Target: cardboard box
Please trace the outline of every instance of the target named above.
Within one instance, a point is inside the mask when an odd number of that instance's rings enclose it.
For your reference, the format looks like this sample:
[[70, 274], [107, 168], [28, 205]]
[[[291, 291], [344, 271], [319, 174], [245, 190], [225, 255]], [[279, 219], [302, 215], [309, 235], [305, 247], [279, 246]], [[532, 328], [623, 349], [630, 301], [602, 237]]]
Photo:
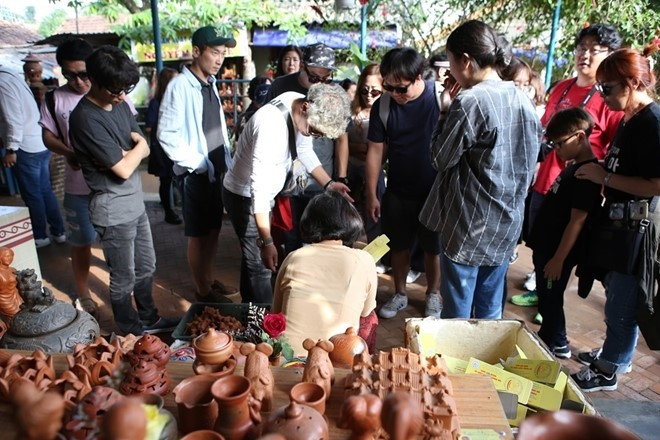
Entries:
[[469, 358], [466, 370], [466, 374], [479, 374], [491, 377], [496, 390], [510, 392], [516, 394], [520, 403], [527, 404], [531, 394], [533, 386], [533, 382], [515, 374], [503, 370], [475, 358]]
[[539, 360], [516, 358], [508, 358], [504, 366], [505, 370], [516, 374], [530, 380], [552, 386], [556, 383], [560, 373], [561, 365], [559, 361]]
[[516, 418], [514, 419], [508, 419], [510, 426], [515, 427], [519, 427], [522, 422], [527, 416], [532, 415], [537, 412], [532, 409], [518, 403]]
[[[406, 320], [405, 337], [406, 346], [414, 352], [429, 356], [441, 354], [464, 360], [474, 357], [490, 364], [497, 364], [500, 359], [506, 359], [516, 352], [516, 344], [529, 359], [538, 359], [555, 360], [543, 342], [520, 321], [516, 320], [474, 320], [458, 319], [412, 318]], [[571, 378], [569, 378], [563, 393], [563, 398], [583, 403], [587, 414], [597, 414], [592, 404]]]

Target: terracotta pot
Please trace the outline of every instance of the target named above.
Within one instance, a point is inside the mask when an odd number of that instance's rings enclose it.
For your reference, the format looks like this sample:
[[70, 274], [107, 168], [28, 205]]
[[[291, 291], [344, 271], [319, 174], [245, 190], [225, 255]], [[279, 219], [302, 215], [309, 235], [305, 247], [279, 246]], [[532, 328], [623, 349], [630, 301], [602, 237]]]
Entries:
[[233, 338], [229, 334], [210, 328], [208, 331], [194, 339], [192, 344], [196, 354], [196, 358], [200, 363], [212, 365], [222, 364], [230, 358], [233, 348]]
[[353, 327], [349, 327], [345, 332], [345, 333], [332, 336], [329, 340], [333, 343], [334, 349], [329, 354], [330, 359], [335, 368], [351, 368], [353, 365], [354, 356], [366, 352], [368, 355], [368, 348], [366, 342], [359, 336], [358, 336]]
[[520, 427], [517, 438], [521, 440], [542, 440], [559, 438], [569, 440], [577, 439], [584, 440], [608, 439], [615, 440], [629, 440], [638, 439], [639, 437], [625, 428], [613, 422], [599, 417], [582, 414], [571, 411], [563, 410], [554, 412], [540, 413], [524, 420]]
[[302, 405], [306, 405], [316, 410], [321, 414], [325, 414], [326, 404], [326, 397], [324, 388], [316, 383], [302, 382], [293, 386], [289, 394], [291, 402], [292, 401]]
[[257, 426], [261, 421], [259, 413], [255, 406], [250, 394], [251, 386], [249, 380], [243, 376], [231, 375], [216, 380], [211, 387], [211, 392], [218, 405], [218, 417], [216, 421], [214, 430], [222, 435], [228, 440], [241, 440], [254, 437], [258, 435], [258, 430]]
[[280, 408], [272, 413], [264, 429], [264, 434], [273, 433], [277, 433], [283, 436], [288, 440], [306, 440], [310, 439], [321, 440], [325, 440], [329, 439], [329, 435], [328, 426], [322, 415], [317, 411], [308, 406], [292, 402], [288, 405]]
[[222, 364], [213, 364], [211, 365], [202, 363], [197, 360], [194, 361], [192, 367], [195, 374], [200, 375], [212, 375], [217, 379], [223, 377], [233, 374], [237, 364], [236, 360], [231, 356], [227, 361]]
[[218, 406], [211, 392], [211, 387], [217, 378], [211, 375], [195, 375], [187, 378], [181, 381], [173, 390], [178, 411], [178, 421], [181, 432], [185, 434], [200, 430], [212, 430], [218, 415]]
[[198, 430], [200, 431], [195, 431], [188, 434], [181, 438], [180, 440], [224, 440], [223, 436], [216, 432], [211, 430]]
[[272, 366], [280, 366], [282, 363], [282, 357], [279, 353], [278, 355], [271, 356], [267, 359], [269, 359], [269, 364]]

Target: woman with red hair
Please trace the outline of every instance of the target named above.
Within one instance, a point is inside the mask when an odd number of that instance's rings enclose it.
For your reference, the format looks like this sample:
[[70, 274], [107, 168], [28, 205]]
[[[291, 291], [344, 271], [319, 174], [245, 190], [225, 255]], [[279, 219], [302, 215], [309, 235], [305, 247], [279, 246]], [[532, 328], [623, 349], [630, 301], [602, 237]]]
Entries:
[[615, 390], [617, 386], [617, 374], [629, 371], [637, 340], [638, 328], [636, 314], [643, 301], [652, 301], [656, 279], [652, 279], [657, 270], [654, 266], [660, 228], [660, 207], [656, 207], [660, 189], [660, 106], [652, 97], [656, 81], [648, 57], [658, 46], [651, 46], [642, 53], [629, 48], [616, 50], [602, 62], [597, 71], [598, 88], [607, 106], [613, 110], [623, 110], [624, 117], [612, 142], [602, 165], [594, 163], [584, 165], [576, 172], [576, 176], [603, 185], [606, 202], [604, 211], [610, 218], [632, 226], [649, 224], [646, 233], [650, 239], [637, 256], [629, 259], [637, 262], [636, 266], [624, 273], [614, 270], [608, 272], [603, 281], [606, 287], [605, 319], [607, 327], [605, 340], [602, 348], [578, 355], [578, 361], [588, 365], [572, 376], [583, 391]]

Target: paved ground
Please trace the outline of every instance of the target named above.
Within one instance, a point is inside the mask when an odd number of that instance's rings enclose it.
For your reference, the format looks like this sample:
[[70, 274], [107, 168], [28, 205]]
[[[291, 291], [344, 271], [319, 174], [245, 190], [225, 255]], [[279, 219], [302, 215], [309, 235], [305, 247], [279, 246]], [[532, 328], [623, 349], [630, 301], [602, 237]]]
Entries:
[[[157, 258], [157, 268], [154, 284], [154, 295], [161, 314], [171, 316], [183, 315], [195, 297], [186, 261], [186, 243], [182, 226], [172, 226], [163, 221], [164, 216], [157, 201], [157, 191], [155, 179], [145, 174], [143, 180], [148, 202], [147, 208], [151, 223]], [[604, 338], [605, 325], [603, 321], [604, 293], [598, 285], [586, 301], [577, 296], [577, 281], [573, 279], [565, 296], [569, 338], [573, 352], [600, 346]], [[617, 391], [593, 393], [592, 397], [642, 401], [660, 401], [660, 353], [650, 351], [641, 336], [634, 358], [633, 372], [620, 377]], [[62, 300], [67, 293], [73, 292], [68, 245], [53, 245], [38, 251], [45, 285], [51, 287]], [[410, 305], [395, 318], [381, 321], [378, 331], [378, 347], [383, 349], [403, 345], [404, 318], [421, 316], [424, 309], [424, 276], [409, 287]], [[230, 223], [227, 219], [223, 224], [216, 261], [214, 277], [231, 286], [238, 286], [240, 262], [240, 250]], [[102, 304], [100, 325], [107, 334], [115, 329], [108, 303], [107, 290], [108, 276], [100, 248], [94, 246], [93, 253], [94, 257], [90, 284], [94, 299]], [[526, 273], [532, 270], [531, 254], [527, 248], [521, 248], [520, 257], [510, 268], [508, 276], [509, 295], [521, 293], [521, 285]], [[504, 317], [523, 320], [534, 332], [539, 327], [531, 322], [535, 309], [523, 308], [507, 304]], [[378, 301], [381, 305], [392, 293], [391, 280], [388, 275], [380, 275]], [[0, 196], [0, 205], [22, 205], [21, 199], [14, 197]], [[572, 360], [561, 361], [572, 371], [577, 371], [579, 364]]]

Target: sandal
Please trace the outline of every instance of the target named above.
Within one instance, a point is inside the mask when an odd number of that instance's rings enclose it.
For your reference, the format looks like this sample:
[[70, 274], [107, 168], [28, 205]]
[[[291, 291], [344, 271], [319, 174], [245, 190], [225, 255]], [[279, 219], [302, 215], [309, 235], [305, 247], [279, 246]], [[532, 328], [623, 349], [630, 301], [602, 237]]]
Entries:
[[78, 298], [74, 301], [74, 305], [76, 309], [87, 312], [97, 320], [98, 320], [99, 316], [98, 304], [90, 297], [84, 298]]

